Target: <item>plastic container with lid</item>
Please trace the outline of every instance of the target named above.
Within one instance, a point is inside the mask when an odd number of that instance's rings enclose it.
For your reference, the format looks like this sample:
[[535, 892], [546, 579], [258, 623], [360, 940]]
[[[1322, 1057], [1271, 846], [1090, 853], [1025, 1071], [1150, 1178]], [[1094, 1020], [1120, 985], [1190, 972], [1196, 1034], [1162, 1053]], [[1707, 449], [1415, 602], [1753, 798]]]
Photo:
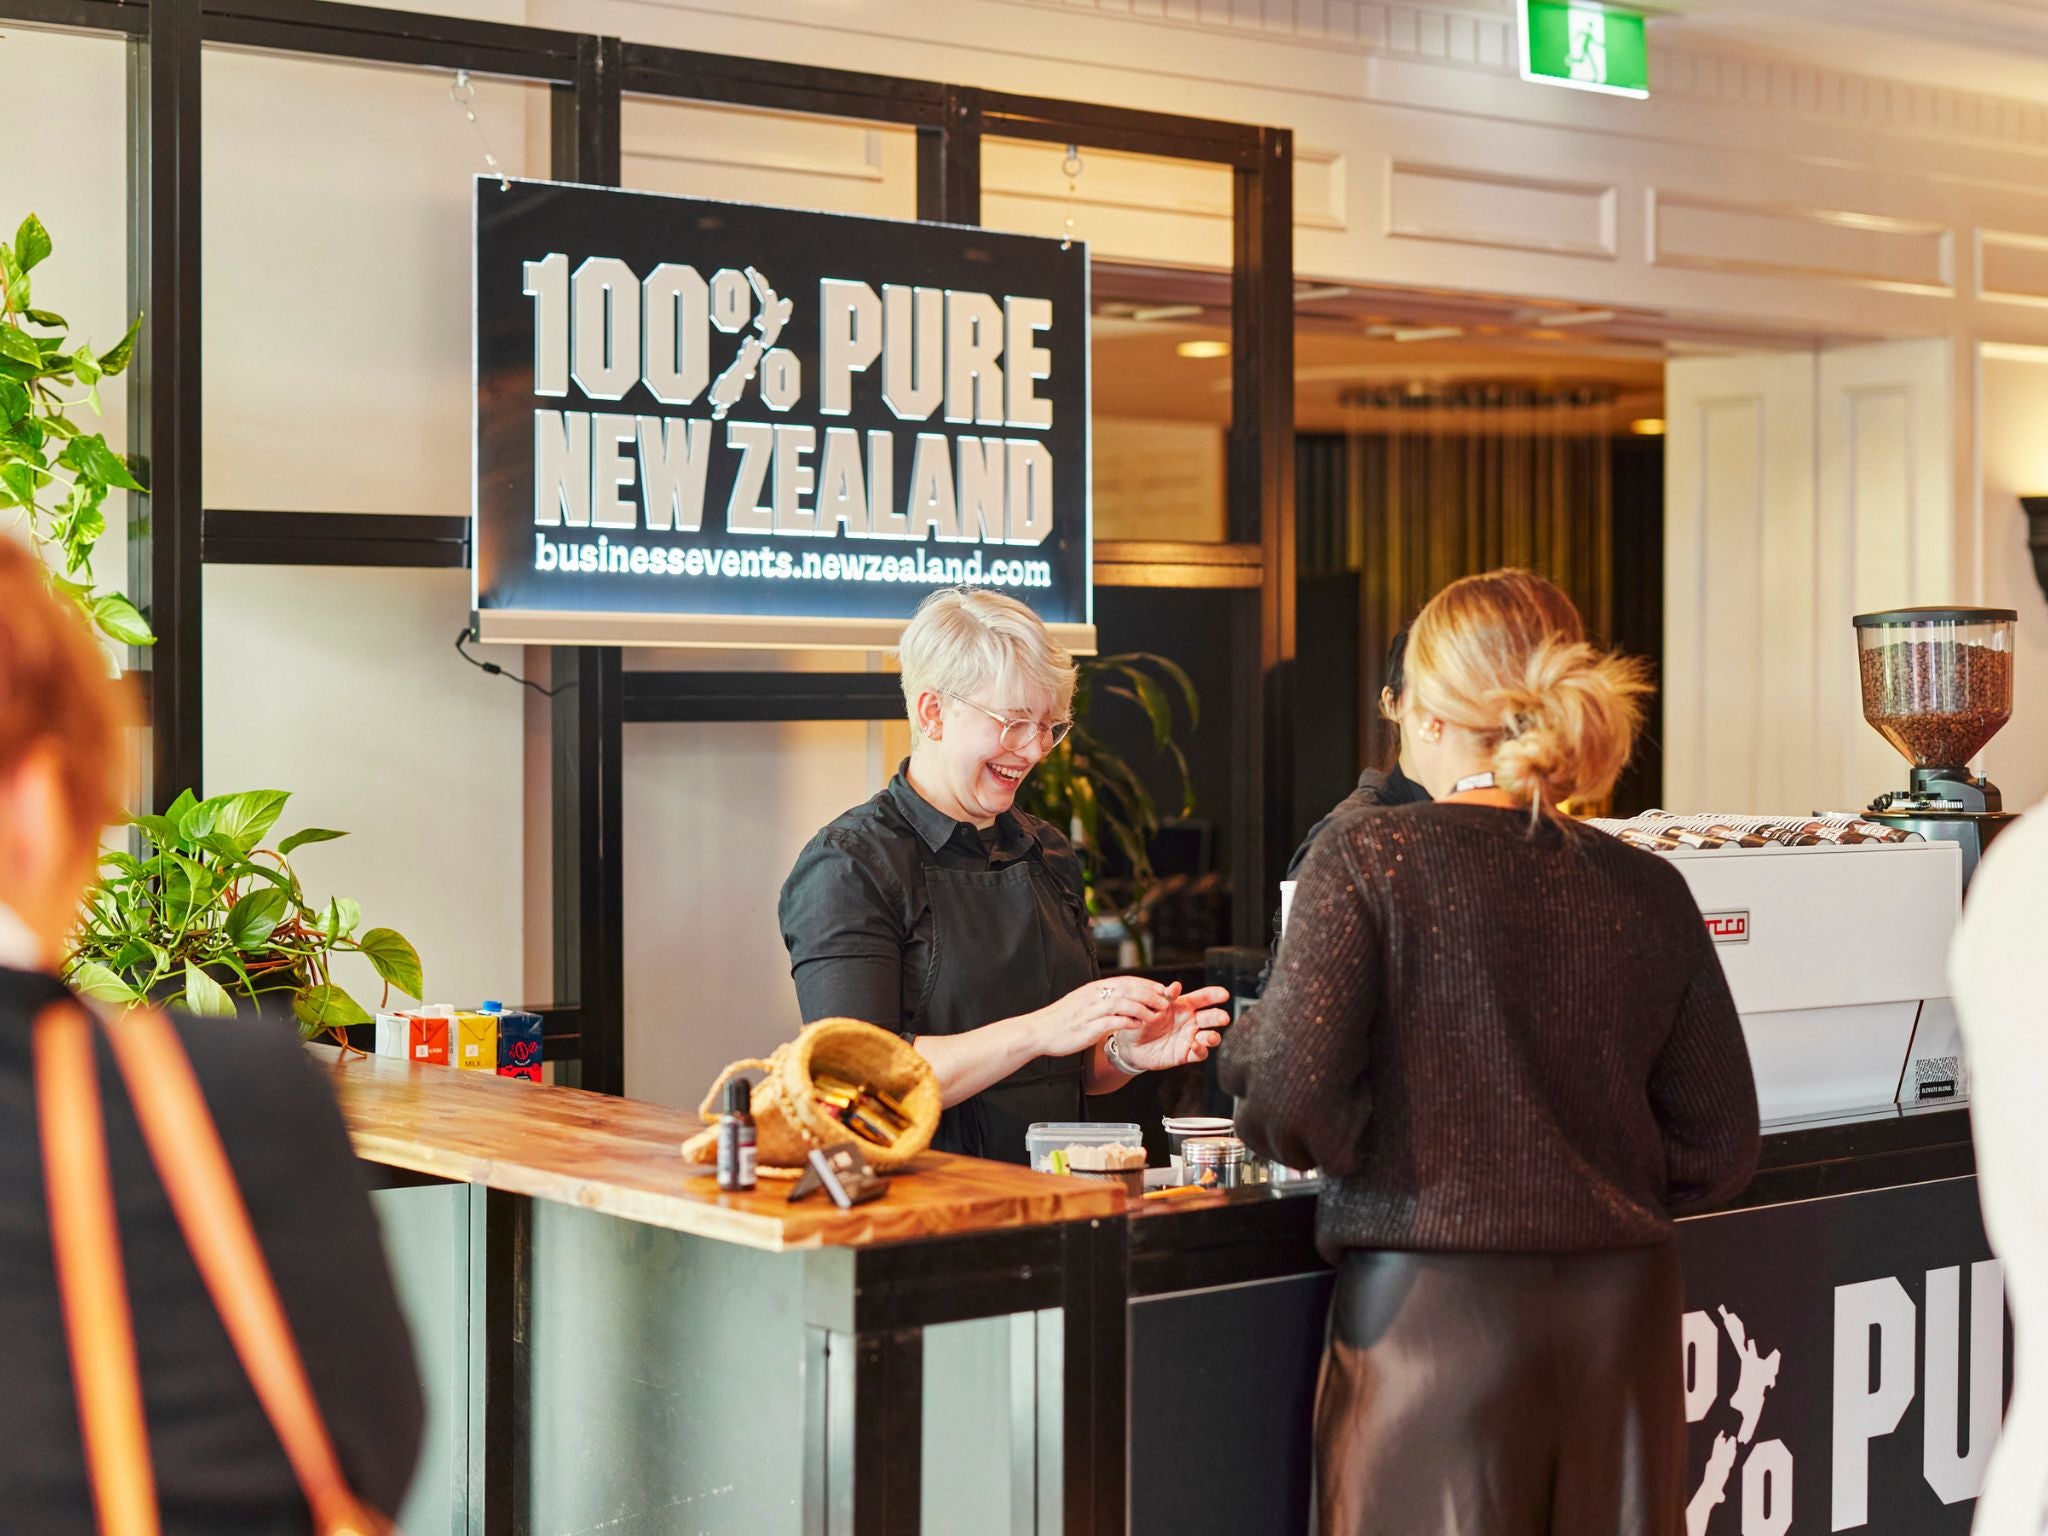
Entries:
[[[1110, 1180], [1121, 1183], [1133, 1194], [1143, 1194], [1145, 1156], [1141, 1126], [1134, 1123], [1036, 1122], [1027, 1129], [1026, 1148], [1034, 1171]], [[1074, 1166], [1074, 1161], [1099, 1162], [1107, 1166]], [[1125, 1152], [1107, 1150], [1113, 1148], [1130, 1150]], [[1071, 1161], [1070, 1152], [1080, 1155]]]
[[1867, 722], [1917, 769], [1965, 767], [2008, 720], [2012, 712], [2015, 610], [1972, 607], [1917, 607], [1856, 615], [1863, 714]]

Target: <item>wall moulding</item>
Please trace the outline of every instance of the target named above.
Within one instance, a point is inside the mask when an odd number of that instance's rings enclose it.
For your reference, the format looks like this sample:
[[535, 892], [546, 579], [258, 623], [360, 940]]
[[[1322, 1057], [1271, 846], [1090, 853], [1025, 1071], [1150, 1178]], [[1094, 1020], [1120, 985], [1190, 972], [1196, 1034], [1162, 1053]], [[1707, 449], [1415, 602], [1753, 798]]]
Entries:
[[[1215, 166], [1083, 147], [1083, 169], [1071, 197], [1076, 206], [1184, 216], [1227, 223], [1233, 217], [1230, 173]], [[1069, 197], [1064, 170], [1065, 146], [991, 136], [984, 141], [983, 193], [1064, 207]], [[1339, 231], [1349, 228], [1345, 191], [1345, 156], [1337, 150], [1298, 147], [1295, 156], [1295, 227]]]
[[1733, 201], [1652, 188], [1647, 193], [1647, 260], [1660, 267], [1798, 277], [1942, 297], [1954, 297], [1954, 231], [1944, 224], [1855, 211]]
[[1616, 216], [1617, 188], [1610, 184], [1531, 177], [1483, 169], [1388, 161], [1385, 233], [1391, 238], [1413, 239], [1612, 260], [1618, 255]]
[[1974, 232], [1974, 280], [1977, 297], [1994, 302], [2048, 307], [2048, 236], [1980, 228]]
[[[2031, 101], [1845, 71], [1797, 59], [1660, 41], [1653, 32], [1649, 56], [1653, 98], [1679, 98], [1940, 139], [1970, 140], [2012, 148], [2048, 150], [2048, 109]], [[1464, 0], [1381, 3], [1377, 0], [1149, 0], [1000, 0], [1019, 7], [1236, 37], [1401, 58], [1518, 76], [1517, 45], [1511, 9], [1507, 4], [1476, 6]]]
[[[737, 168], [873, 183], [887, 179], [883, 130], [864, 125], [738, 108], [708, 108], [627, 97], [623, 105], [621, 126], [622, 154], [626, 159], [671, 164]], [[908, 146], [912, 129], [897, 130]]]

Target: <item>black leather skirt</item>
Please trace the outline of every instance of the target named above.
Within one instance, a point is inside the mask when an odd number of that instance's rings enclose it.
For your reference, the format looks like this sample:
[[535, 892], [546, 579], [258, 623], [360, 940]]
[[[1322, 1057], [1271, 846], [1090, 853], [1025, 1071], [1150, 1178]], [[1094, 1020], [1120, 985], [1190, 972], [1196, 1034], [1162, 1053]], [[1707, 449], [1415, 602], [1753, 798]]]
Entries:
[[1318, 1536], [1682, 1536], [1685, 1462], [1681, 1343], [1682, 1279], [1674, 1246], [1562, 1255], [1437, 1254], [1353, 1250], [1340, 1266], [1316, 1411]]

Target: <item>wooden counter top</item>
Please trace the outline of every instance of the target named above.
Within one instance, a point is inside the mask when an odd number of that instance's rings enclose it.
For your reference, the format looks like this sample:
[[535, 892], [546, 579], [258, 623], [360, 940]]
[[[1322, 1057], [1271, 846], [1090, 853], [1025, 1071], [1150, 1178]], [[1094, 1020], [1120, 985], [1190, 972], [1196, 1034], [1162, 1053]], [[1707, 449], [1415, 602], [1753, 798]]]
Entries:
[[821, 1192], [791, 1205], [786, 1181], [763, 1180], [750, 1194], [720, 1194], [709, 1169], [682, 1162], [679, 1145], [700, 1125], [695, 1116], [658, 1105], [480, 1073], [341, 1052], [333, 1046], [306, 1047], [329, 1073], [358, 1155], [368, 1161], [586, 1208], [638, 1222], [770, 1251], [876, 1244], [1113, 1215], [1123, 1210], [1124, 1192], [1110, 1183], [1039, 1174], [1012, 1165], [930, 1152], [915, 1160], [880, 1199], [842, 1212]]

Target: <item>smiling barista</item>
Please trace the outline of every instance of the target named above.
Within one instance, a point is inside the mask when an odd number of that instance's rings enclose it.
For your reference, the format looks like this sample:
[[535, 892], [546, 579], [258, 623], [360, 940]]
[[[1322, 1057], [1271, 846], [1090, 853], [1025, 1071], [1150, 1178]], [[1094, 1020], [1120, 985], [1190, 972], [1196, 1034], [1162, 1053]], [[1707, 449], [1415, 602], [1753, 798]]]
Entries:
[[781, 891], [779, 914], [803, 1018], [849, 1017], [874, 1023], [908, 1040], [935, 1068], [945, 1110], [933, 1144], [937, 1149], [1022, 1163], [1030, 1124], [1084, 1119], [1084, 1095], [1111, 1092], [1142, 1071], [1201, 1061], [1219, 1044], [1227, 992], [1218, 986], [1187, 994], [1139, 976], [1098, 977], [1078, 857], [1059, 830], [1013, 805], [1023, 778], [1068, 732], [1076, 670], [1033, 611], [1014, 599], [986, 591], [943, 589], [926, 598], [900, 640], [902, 684], [913, 732], [911, 756], [882, 792], [823, 827], [800, 854]]

